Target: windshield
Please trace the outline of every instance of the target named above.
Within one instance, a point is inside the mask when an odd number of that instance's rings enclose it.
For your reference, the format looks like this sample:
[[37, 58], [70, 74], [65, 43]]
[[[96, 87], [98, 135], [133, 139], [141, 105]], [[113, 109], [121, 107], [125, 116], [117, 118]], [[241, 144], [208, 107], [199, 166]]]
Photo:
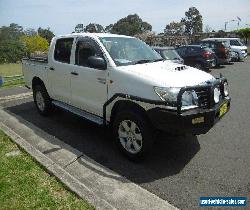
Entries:
[[178, 60], [180, 57], [174, 49], [169, 49], [171, 50], [163, 50], [162, 53], [163, 57], [168, 60]]
[[243, 46], [243, 44], [238, 40], [230, 40], [230, 45], [237, 46]]
[[148, 45], [138, 39], [134, 38], [120, 37], [101, 37], [100, 40], [114, 61], [117, 66], [121, 66], [138, 64], [152, 62], [163, 60], [159, 54], [155, 51], [151, 49]]

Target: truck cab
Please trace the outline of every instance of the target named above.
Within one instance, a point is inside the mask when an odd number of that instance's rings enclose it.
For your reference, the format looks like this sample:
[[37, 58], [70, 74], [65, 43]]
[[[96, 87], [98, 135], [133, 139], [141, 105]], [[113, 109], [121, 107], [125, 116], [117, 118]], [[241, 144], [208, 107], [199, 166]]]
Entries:
[[133, 160], [144, 157], [151, 148], [154, 140], [155, 129], [177, 134], [192, 134], [196, 135], [206, 133], [230, 110], [230, 99], [228, 91], [228, 82], [224, 77], [216, 78], [209, 74], [194, 68], [162, 59], [160, 55], [149, 46], [140, 40], [129, 36], [100, 33], [78, 33], [53, 38], [47, 58], [24, 58], [22, 67], [27, 87], [32, 88], [35, 104], [39, 113], [46, 116], [52, 111], [55, 106], [64, 109], [87, 119], [100, 125], [108, 126], [112, 129], [114, 139], [123, 153]]

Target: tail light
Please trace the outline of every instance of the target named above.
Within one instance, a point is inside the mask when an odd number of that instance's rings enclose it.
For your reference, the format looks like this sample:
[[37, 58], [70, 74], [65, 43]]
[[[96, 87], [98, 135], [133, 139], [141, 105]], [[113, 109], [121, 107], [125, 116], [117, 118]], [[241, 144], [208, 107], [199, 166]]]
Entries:
[[204, 58], [209, 58], [212, 54], [212, 53], [208, 51], [204, 51], [203, 50], [202, 55]]

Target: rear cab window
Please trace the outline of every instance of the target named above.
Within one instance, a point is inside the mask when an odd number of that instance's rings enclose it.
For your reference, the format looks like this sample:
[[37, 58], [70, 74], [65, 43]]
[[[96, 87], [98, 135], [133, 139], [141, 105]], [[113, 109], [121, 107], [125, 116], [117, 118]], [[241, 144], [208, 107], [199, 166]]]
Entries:
[[70, 61], [71, 52], [73, 41], [75, 39], [71, 38], [60, 38], [62, 39], [58, 39], [56, 42], [54, 53], [54, 59], [59, 62], [66, 63], [68, 63], [69, 65]]

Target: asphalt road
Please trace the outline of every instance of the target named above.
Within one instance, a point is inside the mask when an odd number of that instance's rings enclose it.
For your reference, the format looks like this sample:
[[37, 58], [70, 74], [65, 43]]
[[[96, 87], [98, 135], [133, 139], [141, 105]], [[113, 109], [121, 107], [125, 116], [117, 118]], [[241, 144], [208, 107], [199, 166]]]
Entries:
[[230, 112], [206, 134], [195, 137], [190, 136], [176, 137], [171, 137], [164, 133], [160, 135], [155, 144], [151, 155], [144, 162], [138, 163], [133, 163], [121, 155], [115, 146], [108, 131], [85, 120], [64, 111], [58, 110], [49, 117], [45, 118], [40, 116], [35, 109], [32, 98], [21, 100], [10, 101], [2, 104], [9, 113], [15, 114], [68, 144], [76, 148], [96, 161], [124, 176], [134, 182], [153, 193], [166, 200], [173, 205], [181, 209], [206, 209], [203, 207], [199, 207], [199, 197], [204, 196], [246, 196], [250, 199], [250, 58], [244, 62], [236, 63], [233, 65], [227, 65], [221, 68], [213, 69], [211, 73], [218, 76], [221, 72], [228, 79], [230, 86], [230, 94], [232, 99]]

